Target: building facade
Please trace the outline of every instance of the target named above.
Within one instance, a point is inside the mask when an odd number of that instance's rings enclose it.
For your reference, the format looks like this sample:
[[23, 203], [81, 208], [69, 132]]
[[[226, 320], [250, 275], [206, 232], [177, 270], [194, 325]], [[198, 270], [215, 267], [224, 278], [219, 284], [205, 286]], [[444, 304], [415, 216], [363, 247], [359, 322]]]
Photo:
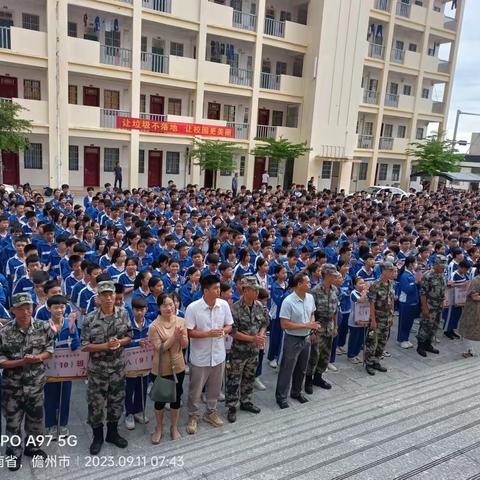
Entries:
[[[405, 151], [410, 142], [424, 138], [431, 125], [445, 126], [457, 53], [464, 1], [428, 0], [15, 0], [5, 0], [0, 12], [0, 97], [4, 102], [14, 100], [26, 108], [20, 115], [33, 121], [30, 149], [18, 154], [2, 153], [4, 183], [58, 186], [65, 182], [78, 189], [113, 182], [116, 161], [123, 167], [123, 184], [131, 187], [164, 185], [171, 179], [180, 187], [190, 183], [208, 186], [230, 187], [232, 175], [226, 172], [204, 173], [189, 157], [193, 135], [116, 129], [118, 117], [233, 128], [234, 140], [243, 152], [236, 158], [239, 183], [251, 188], [260, 186], [262, 173], [268, 170], [271, 185], [307, 182], [313, 176], [318, 188], [357, 190], [373, 184], [407, 185], [411, 165]], [[311, 152], [295, 162], [275, 161], [251, 156], [257, 137], [285, 138], [294, 143], [306, 142]]]

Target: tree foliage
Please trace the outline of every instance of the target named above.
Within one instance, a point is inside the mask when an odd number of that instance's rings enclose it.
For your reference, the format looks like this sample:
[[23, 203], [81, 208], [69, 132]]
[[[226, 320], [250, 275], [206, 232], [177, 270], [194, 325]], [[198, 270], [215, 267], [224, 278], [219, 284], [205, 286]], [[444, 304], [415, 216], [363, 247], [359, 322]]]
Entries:
[[203, 140], [195, 139], [194, 142], [193, 147], [190, 153], [191, 158], [196, 160], [196, 164], [203, 170], [215, 171], [219, 170], [229, 172], [233, 172], [236, 167], [234, 156], [242, 151], [238, 145], [230, 142], [215, 140]]
[[26, 135], [31, 132], [32, 125], [31, 121], [18, 118], [19, 112], [25, 108], [14, 102], [4, 101], [0, 103], [0, 149], [9, 152], [16, 152], [25, 149], [30, 144]]
[[278, 140], [270, 137], [262, 138], [264, 137], [257, 137], [256, 140], [260, 142], [252, 151], [251, 154], [257, 157], [268, 157], [275, 160], [290, 159], [294, 160], [304, 155], [313, 149], [306, 147], [306, 143], [295, 144], [290, 142], [282, 137]]

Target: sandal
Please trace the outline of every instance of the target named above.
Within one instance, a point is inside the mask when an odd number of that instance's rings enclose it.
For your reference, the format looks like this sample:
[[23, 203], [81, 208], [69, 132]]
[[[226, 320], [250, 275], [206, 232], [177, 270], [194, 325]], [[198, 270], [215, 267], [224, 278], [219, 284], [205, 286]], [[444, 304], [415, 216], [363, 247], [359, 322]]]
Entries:
[[464, 358], [468, 358], [473, 357], [473, 353], [470, 351], [466, 351], [468, 352], [463, 352], [462, 355]]
[[362, 363], [362, 360], [358, 357], [355, 357], [347, 359], [353, 364], [358, 364]]

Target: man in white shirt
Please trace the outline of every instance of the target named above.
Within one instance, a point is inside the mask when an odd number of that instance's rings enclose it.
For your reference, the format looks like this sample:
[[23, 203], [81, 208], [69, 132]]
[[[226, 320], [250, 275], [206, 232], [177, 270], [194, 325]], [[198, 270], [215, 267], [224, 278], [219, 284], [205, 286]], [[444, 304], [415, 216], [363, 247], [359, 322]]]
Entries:
[[207, 410], [202, 419], [216, 427], [222, 427], [224, 423], [217, 413], [217, 405], [223, 379], [226, 354], [224, 336], [231, 332], [233, 321], [229, 304], [220, 298], [220, 279], [215, 275], [206, 274], [200, 281], [203, 297], [188, 306], [185, 315], [185, 321], [190, 341], [190, 379], [188, 403], [188, 410], [189, 418], [186, 429], [189, 434], [196, 434], [199, 414], [198, 409], [202, 390], [206, 385]]
[[267, 171], [265, 171], [262, 175], [262, 184], [268, 185], [269, 179], [269, 175]]

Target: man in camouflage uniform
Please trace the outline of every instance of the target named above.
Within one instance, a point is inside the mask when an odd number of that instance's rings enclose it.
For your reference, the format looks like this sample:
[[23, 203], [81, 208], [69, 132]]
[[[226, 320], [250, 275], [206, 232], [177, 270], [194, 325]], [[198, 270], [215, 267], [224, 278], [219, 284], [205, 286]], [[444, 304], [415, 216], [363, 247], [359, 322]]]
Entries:
[[380, 278], [373, 282], [370, 287], [367, 295], [370, 305], [370, 323], [368, 329], [365, 345], [364, 359], [367, 373], [371, 375], [375, 375], [375, 370], [382, 372], [387, 372], [386, 368], [380, 364], [380, 358], [382, 357], [386, 343], [388, 339], [389, 329], [393, 324], [394, 306], [394, 281], [397, 275], [397, 268], [390, 262], [386, 262], [380, 265], [381, 274]]
[[[15, 317], [13, 321], [0, 329], [0, 368], [3, 368], [2, 405], [3, 414], [6, 419], [6, 433], [10, 439], [14, 436], [21, 437], [22, 420], [25, 416], [24, 430], [26, 435], [24, 453], [28, 457], [39, 456], [46, 458], [46, 455], [35, 441], [35, 437], [43, 435], [44, 411], [44, 386], [46, 382], [45, 367], [43, 362], [51, 357], [54, 351], [54, 335], [48, 322], [36, 321], [32, 318], [33, 301], [29, 292], [13, 294], [11, 310]], [[11, 471], [18, 470], [21, 466], [22, 447], [8, 443], [5, 456], [10, 457], [12, 462], [8, 467]]]
[[341, 275], [337, 270], [335, 266], [331, 264], [325, 264], [322, 268], [322, 282], [310, 291], [314, 299], [316, 308], [315, 315], [315, 321], [320, 324], [320, 328], [315, 332], [311, 334], [311, 347], [305, 382], [305, 391], [308, 395], [313, 393], [313, 385], [326, 389], [331, 389], [331, 384], [321, 377], [327, 368], [331, 353], [333, 339], [337, 334], [338, 291], [334, 284], [336, 277]]
[[258, 355], [259, 349], [265, 346], [265, 333], [268, 321], [262, 303], [257, 300], [259, 288], [260, 288], [255, 277], [251, 276], [242, 278], [242, 297], [231, 307], [234, 324], [232, 330], [233, 341], [230, 355], [230, 359], [227, 369], [226, 392], [226, 404], [228, 408], [228, 420], [232, 423], [236, 421], [236, 407], [240, 397], [240, 409], [254, 413], [259, 413], [260, 409], [252, 403], [255, 375], [258, 362]]
[[90, 453], [94, 455], [98, 454], [104, 441], [103, 432], [104, 411], [106, 406], [107, 434], [104, 440], [124, 449], [128, 444], [127, 440], [121, 437], [118, 432], [118, 422], [123, 413], [125, 393], [125, 365], [123, 355], [124, 346], [130, 342], [132, 337], [132, 329], [128, 314], [124, 308], [115, 306], [115, 287], [113, 281], [103, 281], [98, 284], [97, 289], [100, 306], [93, 312], [85, 317], [81, 335], [81, 343], [83, 351], [89, 352], [87, 400], [88, 406], [88, 422], [91, 426], [93, 431], [93, 441], [90, 447]]
[[433, 347], [432, 342], [440, 323], [443, 305], [445, 298], [445, 293], [447, 282], [444, 272], [447, 265], [447, 260], [445, 256], [437, 255], [432, 268], [422, 278], [420, 288], [420, 295], [422, 316], [417, 337], [417, 353], [425, 358], [428, 352], [438, 354], [439, 350]]

